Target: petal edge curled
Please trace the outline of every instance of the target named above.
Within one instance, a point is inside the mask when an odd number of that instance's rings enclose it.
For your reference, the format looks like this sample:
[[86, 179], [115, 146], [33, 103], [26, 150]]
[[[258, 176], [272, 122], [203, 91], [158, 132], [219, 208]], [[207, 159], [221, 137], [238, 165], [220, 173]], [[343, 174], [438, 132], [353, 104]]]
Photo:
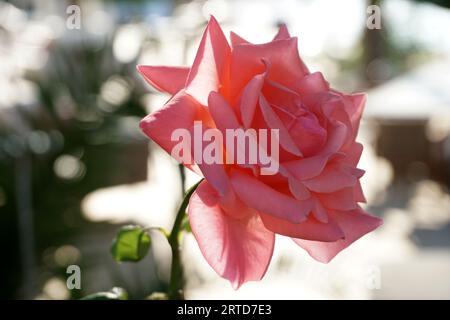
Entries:
[[379, 218], [368, 214], [360, 208], [349, 212], [337, 212], [331, 215], [345, 234], [345, 238], [334, 242], [327, 242], [313, 241], [298, 239], [293, 239], [295, 243], [307, 251], [309, 255], [319, 262], [326, 263], [330, 262], [336, 255], [361, 237], [377, 228], [382, 224], [382, 220]]
[[155, 66], [139, 65], [137, 68], [139, 72], [150, 85], [161, 91], [166, 92], [173, 95], [179, 91], [184, 88], [190, 68], [184, 67]]

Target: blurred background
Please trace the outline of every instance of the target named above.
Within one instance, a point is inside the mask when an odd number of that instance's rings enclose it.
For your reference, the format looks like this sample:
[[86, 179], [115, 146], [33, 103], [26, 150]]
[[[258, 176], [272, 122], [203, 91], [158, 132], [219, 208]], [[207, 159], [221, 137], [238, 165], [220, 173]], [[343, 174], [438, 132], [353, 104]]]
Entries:
[[[162, 106], [168, 97], [153, 90], [140, 79], [135, 68], [136, 64], [189, 65], [192, 61], [209, 14], [214, 14], [227, 33], [232, 30], [255, 43], [270, 41], [280, 23], [286, 23], [292, 35], [298, 36], [300, 53], [311, 71], [322, 71], [333, 87], [346, 92], [367, 91], [369, 96], [359, 138], [365, 147], [360, 167], [367, 171], [362, 181], [368, 201], [365, 209], [386, 219], [384, 225], [343, 252], [329, 266], [316, 263], [291, 241], [281, 237], [277, 239], [275, 255], [263, 282], [245, 284], [237, 293], [213, 272], [202, 257], [192, 235], [185, 236], [183, 257], [186, 261], [186, 298], [361, 299], [450, 299], [450, 0], [351, 0], [343, 1], [321, 0], [147, 0], [78, 0], [17, 0], [0, 3], [0, 299], [74, 299], [115, 286], [125, 287], [131, 298], [144, 298], [155, 291], [164, 291], [167, 286], [170, 262], [169, 248], [162, 236], [154, 234], [151, 253], [141, 263], [116, 265], [109, 252], [110, 244], [120, 226], [131, 223], [170, 228], [181, 192], [199, 178], [187, 172], [184, 178], [174, 162], [140, 133], [138, 123], [147, 113]], [[66, 267], [73, 264], [81, 266], [81, 289], [68, 290], [66, 286]], [[381, 7], [381, 29], [368, 29], [365, 22], [373, 12], [367, 9], [371, 4]]]

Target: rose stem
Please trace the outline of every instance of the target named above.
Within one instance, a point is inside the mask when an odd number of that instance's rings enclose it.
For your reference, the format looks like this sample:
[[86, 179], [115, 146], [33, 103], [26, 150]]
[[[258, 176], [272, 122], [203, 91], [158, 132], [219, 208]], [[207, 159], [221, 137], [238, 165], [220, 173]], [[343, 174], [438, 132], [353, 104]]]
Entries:
[[190, 198], [198, 186], [203, 180], [203, 179], [197, 183], [190, 188], [186, 193], [180, 206], [177, 213], [173, 227], [169, 236], [168, 237], [168, 241], [171, 248], [172, 256], [171, 272], [169, 286], [168, 291], [168, 295], [169, 299], [179, 300], [183, 298], [182, 288], [184, 280], [183, 277], [183, 270], [181, 262], [180, 251], [180, 236], [181, 228], [182, 224]]

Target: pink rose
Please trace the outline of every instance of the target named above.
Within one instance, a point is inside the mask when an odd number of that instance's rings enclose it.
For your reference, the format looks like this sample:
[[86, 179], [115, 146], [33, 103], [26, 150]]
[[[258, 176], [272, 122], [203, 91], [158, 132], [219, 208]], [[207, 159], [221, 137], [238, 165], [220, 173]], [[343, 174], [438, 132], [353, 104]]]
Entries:
[[138, 70], [151, 85], [173, 95], [163, 108], [147, 116], [141, 123], [141, 130], [170, 154], [178, 141], [171, 141], [174, 130], [183, 128], [192, 133], [195, 121], [201, 121], [204, 126], [223, 132], [227, 129], [278, 129], [279, 155], [276, 160], [280, 165], [275, 175], [262, 175], [260, 164], [230, 164], [184, 163], [205, 178], [191, 198], [188, 213], [192, 231], [206, 260], [217, 273], [230, 281], [235, 289], [249, 280], [260, 280], [267, 270], [273, 251], [276, 233], [290, 237], [316, 260], [326, 263], [357, 239], [381, 225], [383, 220], [365, 213], [357, 203], [365, 201], [359, 180], [365, 172], [356, 167], [364, 147], [355, 141], [363, 108], [366, 98], [364, 94], [345, 95], [331, 88], [320, 72], [310, 73], [299, 56], [296, 37], [291, 37], [286, 28], [282, 26], [272, 42], [253, 45], [232, 32], [229, 44], [216, 20], [211, 18], [203, 36], [192, 67], [139, 66]]

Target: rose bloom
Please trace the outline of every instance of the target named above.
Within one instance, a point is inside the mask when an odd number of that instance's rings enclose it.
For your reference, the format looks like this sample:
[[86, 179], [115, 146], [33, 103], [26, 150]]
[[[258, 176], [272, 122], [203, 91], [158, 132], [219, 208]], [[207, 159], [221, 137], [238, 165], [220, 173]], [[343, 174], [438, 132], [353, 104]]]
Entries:
[[273, 40], [263, 44], [253, 44], [231, 32], [229, 44], [216, 20], [212, 16], [205, 30], [192, 67], [138, 66], [139, 73], [155, 88], [173, 95], [163, 108], [147, 116], [141, 123], [142, 131], [169, 153], [178, 142], [171, 139], [173, 130], [184, 128], [192, 133], [194, 121], [201, 121], [207, 128], [216, 128], [222, 132], [228, 129], [279, 129], [279, 171], [273, 175], [263, 175], [259, 164], [196, 164], [184, 163], [187, 167], [202, 175], [204, 179], [190, 199], [188, 214], [192, 231], [206, 260], [219, 275], [229, 280], [235, 289], [247, 281], [259, 280], [264, 276], [273, 254], [275, 234], [289, 237], [317, 261], [327, 263], [353, 242], [382, 224], [382, 220], [365, 212], [358, 203], [365, 201], [359, 180], [365, 172], [356, 167], [364, 147], [355, 140], [366, 97], [362, 94], [346, 95], [331, 88], [320, 72], [310, 73], [298, 54], [297, 37], [291, 37], [283, 25]]

